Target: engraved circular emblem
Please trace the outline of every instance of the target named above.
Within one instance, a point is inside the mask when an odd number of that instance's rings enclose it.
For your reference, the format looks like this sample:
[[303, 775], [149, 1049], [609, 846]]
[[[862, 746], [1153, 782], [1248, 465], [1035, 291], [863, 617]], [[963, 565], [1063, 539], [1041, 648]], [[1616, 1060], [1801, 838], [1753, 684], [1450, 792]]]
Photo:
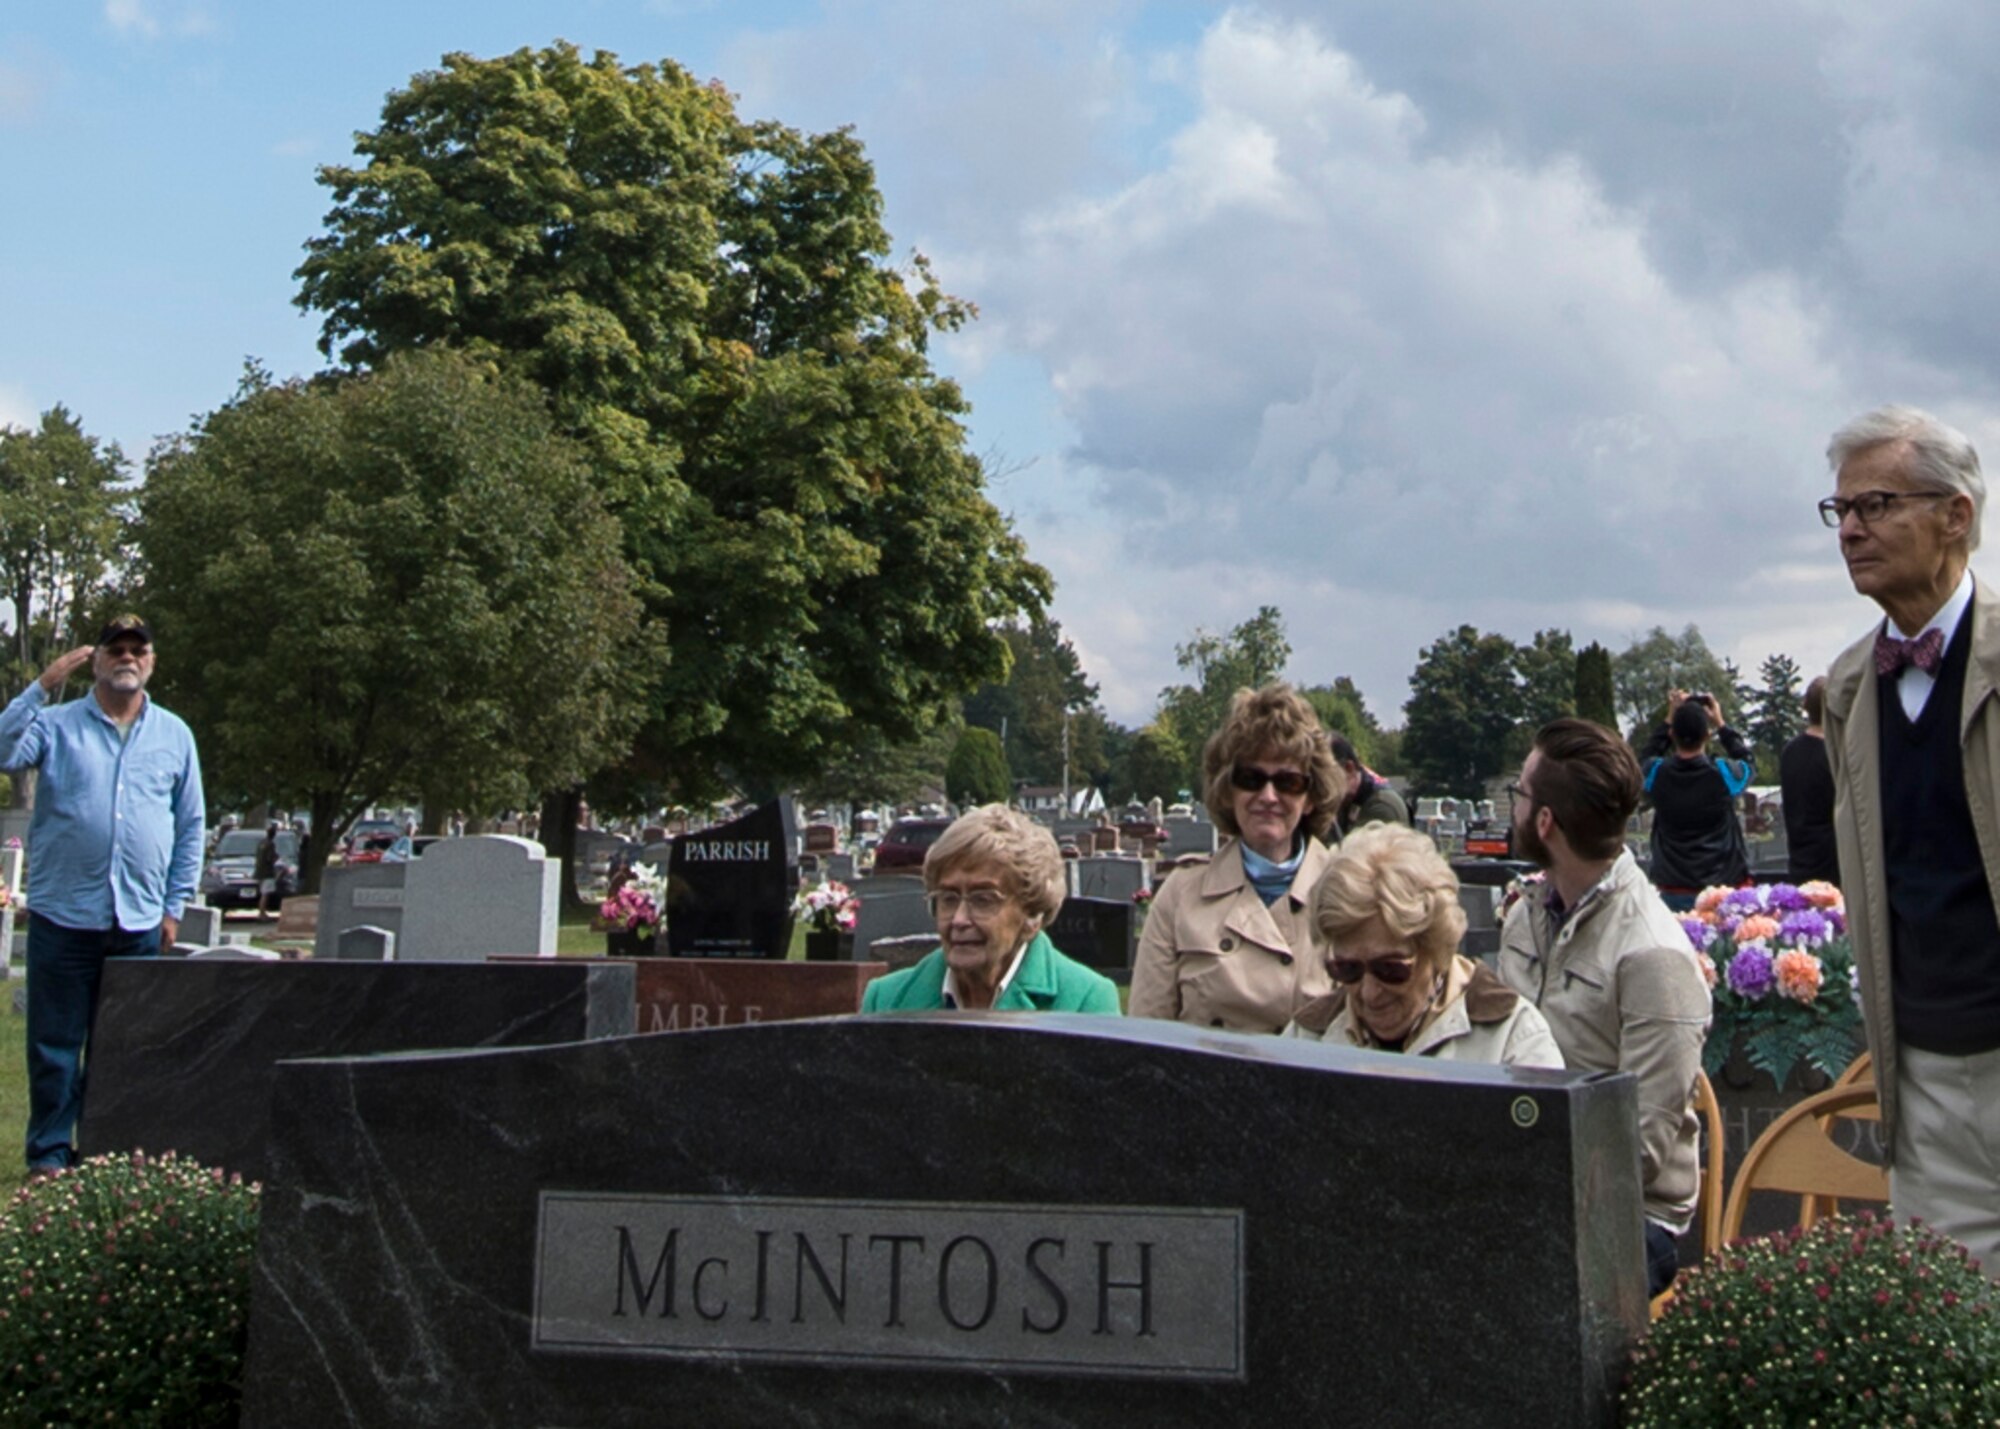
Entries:
[[1516, 1126], [1523, 1129], [1531, 1128], [1538, 1122], [1540, 1113], [1537, 1101], [1529, 1096], [1516, 1097], [1511, 1106], [1511, 1119]]

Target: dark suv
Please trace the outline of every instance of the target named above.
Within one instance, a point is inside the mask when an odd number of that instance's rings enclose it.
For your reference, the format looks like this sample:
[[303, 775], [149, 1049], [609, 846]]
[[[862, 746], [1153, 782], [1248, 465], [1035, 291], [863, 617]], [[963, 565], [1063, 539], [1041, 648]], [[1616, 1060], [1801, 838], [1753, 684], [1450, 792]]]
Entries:
[[920, 871], [929, 849], [952, 823], [947, 819], [903, 819], [895, 823], [875, 851], [874, 870], [880, 872], [902, 869]]

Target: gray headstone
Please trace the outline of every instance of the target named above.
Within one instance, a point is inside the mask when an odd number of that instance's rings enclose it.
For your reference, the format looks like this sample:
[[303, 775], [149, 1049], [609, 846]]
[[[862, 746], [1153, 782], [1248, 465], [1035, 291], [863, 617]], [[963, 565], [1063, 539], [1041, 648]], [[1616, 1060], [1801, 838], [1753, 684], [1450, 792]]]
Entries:
[[219, 944], [222, 940], [224, 917], [221, 910], [199, 905], [190, 904], [184, 910], [178, 928], [177, 941], [204, 947]]
[[176, 947], [186, 949], [185, 956], [188, 960], [201, 959], [215, 961], [258, 962], [274, 962], [282, 960], [282, 955], [275, 951], [260, 949], [244, 944], [227, 943], [208, 947], [189, 948], [185, 943]]
[[1203, 820], [1169, 821], [1166, 825], [1167, 837], [1160, 851], [1163, 857], [1177, 858], [1192, 854], [1213, 854], [1218, 846], [1218, 836], [1215, 824]]
[[399, 962], [464, 960], [498, 956], [555, 957], [560, 903], [561, 860], [549, 858], [540, 843], [515, 836], [493, 835], [441, 840], [407, 866], [404, 914], [400, 930], [394, 929]]
[[106, 963], [91, 1047], [90, 1081], [76, 1144], [87, 1154], [135, 1148], [166, 1149], [258, 1179], [268, 1179], [271, 1075], [277, 1063], [288, 1059], [430, 1049], [537, 1045], [632, 1033], [636, 1023], [635, 983], [631, 964], [596, 960], [541, 960], [512, 963], [387, 964], [311, 960], [262, 962], [202, 957], [179, 960], [114, 959]]
[[867, 945], [856, 944], [855, 955], [857, 961], [881, 963], [887, 972], [900, 971], [916, 964], [940, 944], [936, 932], [877, 938]]
[[336, 960], [385, 962], [395, 960], [396, 935], [387, 929], [373, 926], [362, 926], [345, 930], [338, 937], [335, 953]]
[[857, 956], [867, 957], [867, 949], [877, 940], [920, 934], [928, 935], [935, 939], [936, 925], [928, 911], [920, 883], [910, 892], [874, 893], [861, 900], [854, 932], [854, 942]]
[[1142, 859], [1085, 857], [1069, 862], [1073, 894], [1080, 897], [1129, 900], [1142, 889], [1150, 886], [1149, 870]]
[[[249, 1429], [405, 1423], [417, 1403], [427, 1423], [641, 1427], [661, 1417], [707, 1424], [1147, 1425], [1608, 1426], [1630, 1345], [1646, 1324], [1634, 1081], [1560, 1072], [1518, 1074], [1123, 1018], [924, 1014], [751, 1025], [527, 1051], [283, 1064], [273, 1080], [272, 1179], [263, 1198], [241, 1422]], [[1486, 1231], [1473, 1239], [1439, 1232], [1467, 1216]], [[1420, 1305], [1422, 1329], [1394, 1318]]]
[[348, 927], [379, 926], [401, 935], [406, 911], [406, 873], [412, 865], [399, 862], [334, 866], [325, 868], [314, 931], [314, 958], [329, 960], [336, 959], [339, 937]]
[[852, 853], [836, 853], [824, 857], [827, 878], [844, 883], [849, 883], [855, 878], [855, 861]]

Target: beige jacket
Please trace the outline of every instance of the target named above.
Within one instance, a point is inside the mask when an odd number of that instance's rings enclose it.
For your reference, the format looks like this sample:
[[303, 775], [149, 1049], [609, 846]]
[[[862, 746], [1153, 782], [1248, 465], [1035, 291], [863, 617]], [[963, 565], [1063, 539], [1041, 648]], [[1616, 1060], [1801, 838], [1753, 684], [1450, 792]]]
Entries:
[[[1835, 825], [1849, 929], [1857, 965], [1867, 1040], [1874, 1057], [1885, 1159], [1892, 1159], [1896, 1140], [1898, 1051], [1893, 1013], [1888, 896], [1883, 848], [1879, 768], [1880, 722], [1873, 645], [1880, 624], [1842, 653], [1829, 669], [1823, 729], [1836, 788]], [[1961, 745], [1968, 800], [1989, 888], [2000, 893], [2000, 714], [1993, 697], [2000, 686], [2000, 597], [1976, 579], [1968, 618], [1972, 621], [1971, 644], [1960, 715]]]
[[1498, 969], [1507, 984], [1538, 1005], [1570, 1070], [1632, 1073], [1637, 1077], [1645, 1216], [1678, 1232], [1687, 1228], [1699, 1189], [1698, 1122], [1691, 1105], [1712, 1007], [1710, 996], [1686, 935], [1627, 849], [1600, 882], [1583, 896], [1559, 930], [1538, 896], [1517, 902], [1504, 925]]
[[[1542, 1014], [1485, 966], [1461, 954], [1455, 955], [1446, 983], [1432, 1009], [1404, 1041], [1403, 1054], [1498, 1065], [1561, 1069], [1565, 1063]], [[1338, 988], [1310, 1004], [1285, 1029], [1283, 1035], [1363, 1048], [1378, 1046], [1354, 1014], [1344, 988]]]
[[1209, 863], [1176, 870], [1159, 886], [1146, 917], [1132, 976], [1128, 1014], [1248, 1032], [1278, 1033], [1307, 1003], [1331, 990], [1332, 983], [1311, 929], [1309, 911], [1312, 891], [1330, 858], [1327, 848], [1308, 836], [1305, 855], [1287, 894], [1267, 909], [1246, 876], [1239, 840], [1228, 839]]

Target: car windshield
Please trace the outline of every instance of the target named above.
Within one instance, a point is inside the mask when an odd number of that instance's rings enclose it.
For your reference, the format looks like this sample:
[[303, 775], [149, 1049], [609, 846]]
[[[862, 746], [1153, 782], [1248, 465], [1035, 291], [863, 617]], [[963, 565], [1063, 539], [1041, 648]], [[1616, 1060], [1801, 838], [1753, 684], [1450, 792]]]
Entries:
[[901, 823], [894, 827], [889, 837], [891, 841], [903, 845], [915, 847], [927, 847], [936, 842], [949, 825], [936, 823]]

